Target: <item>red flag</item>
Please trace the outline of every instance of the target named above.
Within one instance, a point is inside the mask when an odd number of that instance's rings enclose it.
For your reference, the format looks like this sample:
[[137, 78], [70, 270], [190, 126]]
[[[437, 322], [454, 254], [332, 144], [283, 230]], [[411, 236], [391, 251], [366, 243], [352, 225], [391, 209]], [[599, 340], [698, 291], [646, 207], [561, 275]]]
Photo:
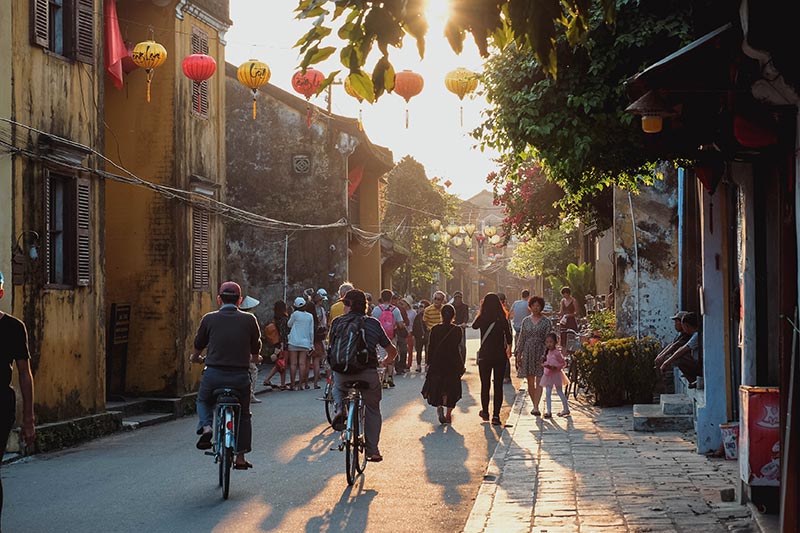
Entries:
[[116, 0], [104, 0], [104, 7], [105, 29], [105, 44], [106, 48], [105, 52], [105, 67], [117, 89], [122, 89], [123, 85], [123, 72], [122, 61], [128, 54], [126, 47], [121, 35], [117, 13], [116, 4]]

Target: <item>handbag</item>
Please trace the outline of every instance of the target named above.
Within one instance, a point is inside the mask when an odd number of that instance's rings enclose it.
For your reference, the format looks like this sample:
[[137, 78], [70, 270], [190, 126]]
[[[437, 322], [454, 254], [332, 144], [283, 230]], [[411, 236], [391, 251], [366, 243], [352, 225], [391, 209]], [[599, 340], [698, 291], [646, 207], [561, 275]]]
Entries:
[[493, 329], [496, 323], [496, 321], [495, 321], [488, 327], [486, 331], [483, 335], [481, 339], [480, 344], [478, 351], [478, 360], [480, 360], [481, 351], [483, 347], [484, 343]]

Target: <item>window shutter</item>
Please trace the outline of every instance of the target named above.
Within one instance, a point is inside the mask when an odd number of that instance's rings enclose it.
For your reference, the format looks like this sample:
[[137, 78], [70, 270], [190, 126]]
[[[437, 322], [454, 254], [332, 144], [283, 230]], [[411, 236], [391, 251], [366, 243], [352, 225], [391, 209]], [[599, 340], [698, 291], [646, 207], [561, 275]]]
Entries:
[[77, 259], [77, 275], [76, 286], [89, 286], [91, 283], [92, 262], [91, 264], [91, 234], [90, 230], [91, 208], [91, 189], [90, 180], [86, 178], [77, 178], [77, 205], [76, 214], [77, 230], [76, 235], [77, 251], [76, 255]]
[[45, 269], [45, 279], [46, 283], [52, 282], [51, 269], [51, 221], [52, 217], [51, 208], [51, 179], [49, 171], [45, 170], [42, 172], [44, 185], [43, 189], [44, 199], [43, 205], [44, 207], [44, 240], [43, 245]]
[[31, 0], [31, 40], [32, 44], [46, 48], [49, 48], [49, 0]]
[[74, 51], [76, 60], [90, 64], [94, 64], [94, 0], [75, 0], [75, 28]]
[[209, 263], [209, 237], [210, 213], [204, 210], [197, 208], [193, 208], [192, 213], [192, 270], [193, 288], [197, 290], [202, 290], [206, 289], [210, 286]]
[[[192, 109], [194, 114], [203, 117], [207, 117], [209, 110], [209, 83], [207, 79], [201, 82], [192, 81]], [[208, 54], [209, 50], [208, 41], [208, 35], [204, 32], [194, 27], [191, 38], [192, 54]]]

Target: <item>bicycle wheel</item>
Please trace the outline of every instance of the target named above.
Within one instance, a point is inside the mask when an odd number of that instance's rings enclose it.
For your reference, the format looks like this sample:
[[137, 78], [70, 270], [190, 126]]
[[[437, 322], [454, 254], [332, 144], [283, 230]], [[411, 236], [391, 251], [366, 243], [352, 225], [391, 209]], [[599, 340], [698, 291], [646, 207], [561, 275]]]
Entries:
[[367, 457], [365, 446], [365, 407], [362, 400], [359, 399], [358, 403], [358, 407], [354, 435], [354, 446], [356, 450], [354, 457], [356, 468], [359, 473], [363, 473], [366, 467]]
[[326, 418], [329, 424], [332, 424], [333, 412], [334, 411], [333, 406], [333, 395], [332, 390], [333, 386], [330, 378], [328, 378], [324, 391], [324, 396], [325, 410]]
[[214, 444], [215, 460], [218, 465], [218, 485], [223, 487], [224, 470], [224, 466], [222, 458], [222, 445], [223, 425], [221, 421], [222, 419], [222, 413], [219, 409], [216, 414], [214, 440]]
[[348, 485], [353, 485], [357, 474], [358, 448], [357, 444], [358, 422], [354, 412], [355, 404], [351, 404], [348, 419], [348, 424], [347, 431], [349, 431], [348, 437], [345, 441], [346, 475]]
[[227, 500], [229, 495], [230, 483], [230, 476], [233, 459], [233, 453], [231, 448], [225, 448], [222, 452], [222, 460], [221, 462], [223, 474], [223, 498]]

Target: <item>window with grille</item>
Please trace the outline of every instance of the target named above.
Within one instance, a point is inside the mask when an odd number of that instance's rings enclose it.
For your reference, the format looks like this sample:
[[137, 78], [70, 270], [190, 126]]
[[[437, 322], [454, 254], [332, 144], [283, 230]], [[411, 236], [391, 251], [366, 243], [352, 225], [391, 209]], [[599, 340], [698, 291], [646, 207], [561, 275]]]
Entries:
[[210, 216], [209, 212], [194, 206], [192, 209], [192, 271], [193, 289], [198, 290], [208, 290], [210, 286], [209, 247]]
[[91, 238], [91, 185], [89, 179], [60, 174], [47, 170], [45, 174], [44, 208], [45, 216], [45, 257], [46, 281], [48, 285], [64, 287], [90, 286], [92, 278]]
[[[197, 116], [204, 118], [208, 118], [209, 106], [209, 84], [208, 79], [200, 82], [192, 81], [192, 113]], [[197, 28], [193, 28], [191, 39], [192, 54], [209, 54], [208, 35], [204, 32]]]
[[31, 0], [31, 43], [55, 54], [72, 59], [90, 64], [94, 62], [95, 35], [94, 28], [94, 0]]

